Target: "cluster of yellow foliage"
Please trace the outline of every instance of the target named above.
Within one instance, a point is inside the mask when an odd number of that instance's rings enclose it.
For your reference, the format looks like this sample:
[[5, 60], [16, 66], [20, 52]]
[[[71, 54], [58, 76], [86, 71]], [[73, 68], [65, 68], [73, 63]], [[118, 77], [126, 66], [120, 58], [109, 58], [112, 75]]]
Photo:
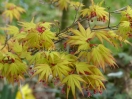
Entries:
[[[132, 27], [131, 23], [132, 19], [132, 9], [128, 6], [126, 10], [121, 12], [122, 17], [121, 22], [117, 30], [109, 30], [108, 28], [103, 30], [96, 27], [92, 29], [89, 27], [86, 29], [82, 26], [78, 20], [77, 25], [78, 29], [74, 28], [71, 28], [67, 31], [70, 35], [60, 35], [62, 34], [57, 35], [53, 32], [51, 30], [53, 23], [47, 22], [42, 22], [34, 23], [34, 19], [31, 20], [31, 22], [19, 22], [20, 29], [16, 26], [9, 25], [5, 27], [1, 27], [0, 29], [4, 31], [7, 37], [5, 37], [5, 43], [2, 47], [1, 43], [0, 60], [0, 72], [1, 78], [5, 77], [10, 83], [19, 82], [23, 80], [25, 75], [31, 75], [32, 77], [38, 75], [38, 81], [45, 83], [49, 83], [53, 82], [60, 81], [60, 85], [65, 86], [63, 87], [67, 92], [67, 98], [70, 90], [71, 90], [74, 97], [76, 99], [75, 93], [75, 89], [78, 88], [83, 95], [83, 90], [93, 90], [97, 92], [101, 93], [103, 89], [105, 89], [103, 82], [105, 79], [99, 68], [105, 69], [107, 65], [115, 67], [116, 63], [111, 51], [102, 44], [104, 40], [116, 47], [120, 46], [120, 42], [132, 44], [126, 40], [131, 34]], [[108, 21], [109, 17], [108, 18], [108, 13], [102, 5], [102, 3], [98, 4], [93, 4], [88, 8], [82, 9], [80, 13], [80, 18], [86, 18], [88, 21], [96, 17], [98, 20], [103, 22]], [[12, 22], [13, 18], [19, 19], [21, 13], [26, 11], [22, 8], [17, 6], [11, 3], [6, 3], [6, 9], [3, 13], [4, 16]], [[57, 45], [55, 42], [63, 38], [67, 39], [66, 40], [66, 44], [71, 47], [76, 47], [75, 52], [71, 54], [64, 50], [60, 52], [56, 50]], [[74, 3], [73, 1], [67, 0], [52, 0], [52, 2], [56, 2], [62, 10], [67, 8], [69, 4], [75, 7], [80, 7], [85, 5], [78, 2]], [[92, 42], [96, 39], [100, 41], [97, 43]], [[29, 67], [32, 66], [32, 68]]]

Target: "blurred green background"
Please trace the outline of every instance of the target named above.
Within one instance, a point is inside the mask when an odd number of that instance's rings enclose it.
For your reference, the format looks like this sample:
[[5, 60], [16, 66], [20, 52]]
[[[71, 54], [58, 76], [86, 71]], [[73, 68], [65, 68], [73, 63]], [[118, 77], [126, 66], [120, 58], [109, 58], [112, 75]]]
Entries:
[[[105, 81], [106, 89], [102, 94], [95, 94], [91, 97], [88, 98], [86, 93], [83, 97], [78, 91], [77, 94], [77, 99], [132, 99], [132, 46], [123, 44], [123, 47], [118, 48], [118, 49], [111, 46], [110, 46], [106, 43], [105, 45], [112, 50], [114, 56], [115, 56], [118, 66], [119, 67], [114, 69], [112, 68], [107, 68], [105, 72], [104, 73], [108, 81], [106, 83]], [[48, 4], [47, 0], [8, 0], [8, 2], [13, 3], [22, 7], [26, 10], [26, 13], [23, 13], [20, 20], [23, 21], [27, 21], [29, 22], [34, 16], [35, 22], [43, 21], [47, 21], [52, 22], [56, 20], [57, 20], [61, 23], [62, 18], [63, 14], [69, 13], [67, 14], [69, 15], [65, 17], [67, 21], [66, 25], [69, 26], [73, 22], [76, 12], [73, 8], [69, 8], [65, 13], [52, 4]], [[35, 98], [36, 99], [66, 99], [66, 95], [61, 92], [60, 88], [56, 88], [55, 86], [51, 85], [51, 87], [42, 86], [37, 83], [36, 79], [26, 79], [25, 83], [24, 84], [28, 83], [29, 84]], [[0, 99], [20, 99], [15, 97], [18, 91], [18, 86], [16, 85], [11, 85], [6, 82], [7, 81], [1, 80], [0, 81]], [[106, 4], [103, 4], [104, 7], [109, 8], [110, 8], [110, 11], [115, 11], [113, 10], [119, 9], [128, 5], [132, 5], [132, 0], [104, 0]], [[111, 25], [115, 25], [119, 23], [120, 19], [120, 14], [112, 14], [111, 16], [112, 20], [111, 21]], [[0, 0], [0, 12], [1, 14], [4, 9], [4, 4], [5, 0]], [[2, 19], [2, 16], [0, 16], [0, 28], [4, 23]], [[14, 25], [17, 25], [17, 20], [15, 20], [10, 24]], [[85, 0], [83, 1], [88, 3], [88, 5], [90, 4], [90, 0]], [[98, 3], [103, 0], [93, 0], [97, 3]], [[132, 38], [128, 41], [132, 42]], [[73, 0], [76, 1], [82, 1], [80, 0]], [[31, 99], [31, 97], [29, 98], [25, 98], [27, 99]], [[69, 97], [69, 99], [72, 99], [72, 97]], [[0, 31], [1, 34], [3, 32], [1, 31]]]

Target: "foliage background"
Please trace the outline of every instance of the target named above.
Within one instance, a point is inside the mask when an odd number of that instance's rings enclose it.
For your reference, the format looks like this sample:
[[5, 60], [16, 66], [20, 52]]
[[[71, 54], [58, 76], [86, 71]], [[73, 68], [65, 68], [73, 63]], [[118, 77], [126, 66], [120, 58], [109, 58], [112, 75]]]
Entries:
[[[106, 83], [106, 90], [101, 94], [103, 95], [97, 94], [96, 94], [89, 98], [90, 99], [132, 99], [132, 47], [128, 45], [122, 45], [124, 46], [116, 50], [114, 47], [110, 46], [106, 43], [106, 46], [111, 49], [117, 61], [119, 68], [111, 69], [112, 68], [107, 68], [105, 72], [104, 71], [106, 77], [108, 81]], [[62, 11], [60, 10], [56, 7], [52, 5], [50, 5], [44, 0], [9, 0], [9, 2], [19, 5], [26, 9], [26, 13], [22, 14], [21, 19], [21, 21], [27, 21], [29, 22], [34, 16], [35, 18], [35, 22], [44, 21], [48, 21], [53, 22], [51, 21], [57, 20], [61, 23]], [[38, 81], [35, 79], [27, 79], [25, 83], [29, 83], [29, 84], [33, 91], [33, 93], [36, 98], [37, 99], [65, 99], [65, 94], [60, 93], [60, 89], [56, 88], [52, 85], [51, 84], [51, 88], [43, 88], [45, 87], [36, 83]], [[15, 99], [15, 97], [17, 90], [17, 85], [13, 85], [13, 86], [6, 83], [5, 81], [1, 80], [0, 81], [0, 99]], [[115, 11], [113, 10], [119, 9], [128, 5], [132, 4], [132, 1], [130, 0], [105, 0], [105, 4], [103, 5], [107, 8], [110, 8], [110, 11]], [[72, 8], [68, 10], [68, 25], [72, 24], [73, 21], [76, 13], [74, 9]], [[120, 19], [120, 15], [118, 14], [114, 14], [111, 16], [112, 20], [111, 21], [112, 25], [119, 23]], [[4, 9], [4, 1], [6, 0], [0, 0], [0, 12], [1, 14]], [[85, 96], [86, 98], [82, 97], [80, 94], [81, 93], [77, 93], [78, 99], [87, 99], [87, 95]], [[0, 25], [1, 27], [3, 23], [2, 16], [0, 16]], [[13, 21], [12, 25], [17, 25], [17, 20], [16, 20], [14, 21]], [[10, 98], [6, 97], [8, 96], [12, 93], [13, 93], [11, 97]], [[96, 2], [100, 2], [102, 0], [93, 0]], [[3, 33], [1, 30], [0, 33]], [[129, 40], [132, 42], [132, 39]], [[80, 0], [76, 0], [74, 1], [78, 1]], [[73, 99], [71, 98], [69, 97], [69, 99]], [[4, 86], [3, 84], [4, 81]]]

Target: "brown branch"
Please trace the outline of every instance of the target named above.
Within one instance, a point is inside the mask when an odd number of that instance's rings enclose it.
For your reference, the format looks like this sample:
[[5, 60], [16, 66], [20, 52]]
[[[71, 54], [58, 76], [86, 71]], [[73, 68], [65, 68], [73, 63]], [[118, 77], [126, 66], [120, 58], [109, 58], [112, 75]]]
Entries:
[[82, 0], [81, 0], [79, 6], [76, 10], [76, 12], [73, 23], [74, 24], [76, 20], [79, 10], [81, 6]]
[[82, 22], [87, 20], [87, 18], [84, 18], [80, 20], [79, 19], [75, 22], [73, 22], [75, 23], [71, 25], [61, 31], [60, 32], [59, 34], [58, 32], [56, 36], [58, 37], [61, 33], [67, 32], [68, 30], [76, 25], [77, 25], [78, 22]]
[[[111, 13], [121, 13], [118, 11], [122, 11], [127, 9], [127, 5], [126, 7], [123, 7], [114, 11], [109, 12]], [[132, 4], [128, 5], [131, 6], [132, 6]]]
[[110, 14], [110, 8], [108, 8], [109, 14], [108, 26], [109, 29], [110, 27], [110, 19], [111, 21], [110, 17], [111, 19]]

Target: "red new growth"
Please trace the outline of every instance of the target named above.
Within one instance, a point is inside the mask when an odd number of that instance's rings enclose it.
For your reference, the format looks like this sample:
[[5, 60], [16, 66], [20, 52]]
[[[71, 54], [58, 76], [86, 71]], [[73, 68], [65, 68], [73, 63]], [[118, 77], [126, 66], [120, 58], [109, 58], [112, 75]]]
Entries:
[[38, 25], [37, 30], [39, 33], [43, 33], [45, 31], [45, 27], [41, 27], [39, 26]]

